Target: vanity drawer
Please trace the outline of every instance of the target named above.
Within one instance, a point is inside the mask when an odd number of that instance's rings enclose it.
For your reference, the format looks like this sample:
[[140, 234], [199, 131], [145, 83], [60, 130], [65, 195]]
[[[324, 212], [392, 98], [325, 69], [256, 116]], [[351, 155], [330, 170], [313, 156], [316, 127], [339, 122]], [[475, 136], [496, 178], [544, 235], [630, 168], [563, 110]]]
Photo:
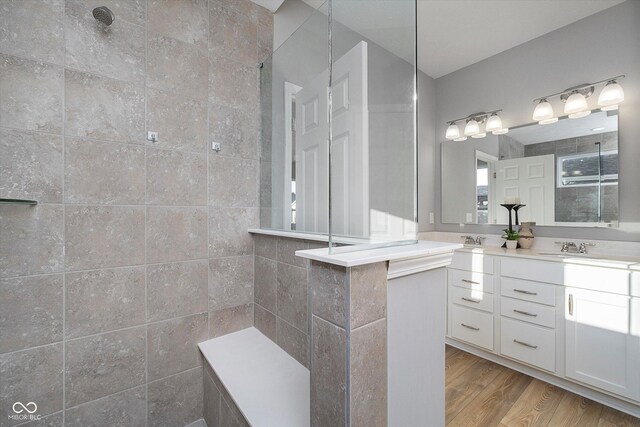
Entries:
[[494, 293], [493, 280], [493, 275], [467, 271], [450, 269], [448, 271], [450, 285], [456, 286], [487, 293]]
[[483, 293], [485, 292], [477, 291], [471, 289], [454, 286], [449, 286], [449, 298], [450, 302], [460, 305], [473, 308], [491, 313], [493, 313], [494, 307], [493, 294]]
[[555, 331], [547, 329], [510, 319], [501, 318], [501, 354], [506, 356], [555, 373]]
[[493, 315], [454, 305], [450, 305], [451, 310], [452, 328], [451, 333], [452, 337], [486, 349], [493, 351]]
[[450, 266], [451, 268], [489, 274], [493, 274], [494, 270], [493, 268], [494, 262], [494, 258], [480, 253], [475, 253], [455, 251]]
[[500, 291], [502, 296], [506, 296], [512, 298], [529, 301], [552, 306], [556, 306], [556, 294], [557, 286], [548, 284], [506, 277], [500, 277]]
[[502, 296], [501, 299], [500, 309], [501, 315], [550, 328], [555, 328], [556, 322], [556, 315], [555, 308], [535, 303], [510, 298]]

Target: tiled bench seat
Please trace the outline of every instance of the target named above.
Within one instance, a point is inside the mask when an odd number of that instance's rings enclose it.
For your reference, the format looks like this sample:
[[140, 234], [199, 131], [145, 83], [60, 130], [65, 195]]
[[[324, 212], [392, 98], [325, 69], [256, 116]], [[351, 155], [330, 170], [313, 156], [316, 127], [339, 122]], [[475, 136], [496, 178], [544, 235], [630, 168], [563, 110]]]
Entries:
[[308, 370], [255, 328], [251, 327], [234, 333], [205, 341], [198, 345], [205, 359], [204, 396], [205, 420], [209, 427], [226, 426], [279, 427], [304, 427], [310, 425], [310, 375]]

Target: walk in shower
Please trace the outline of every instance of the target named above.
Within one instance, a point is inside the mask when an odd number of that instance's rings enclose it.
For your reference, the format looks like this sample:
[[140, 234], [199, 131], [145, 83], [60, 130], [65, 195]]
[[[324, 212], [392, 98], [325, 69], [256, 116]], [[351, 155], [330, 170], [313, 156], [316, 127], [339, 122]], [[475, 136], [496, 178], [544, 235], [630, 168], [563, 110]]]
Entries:
[[330, 242], [362, 244], [394, 244], [417, 241], [417, 169], [416, 0], [329, 0], [317, 8], [308, 0], [306, 18], [260, 67], [261, 125], [261, 178], [260, 186], [261, 228], [285, 231], [328, 235]]

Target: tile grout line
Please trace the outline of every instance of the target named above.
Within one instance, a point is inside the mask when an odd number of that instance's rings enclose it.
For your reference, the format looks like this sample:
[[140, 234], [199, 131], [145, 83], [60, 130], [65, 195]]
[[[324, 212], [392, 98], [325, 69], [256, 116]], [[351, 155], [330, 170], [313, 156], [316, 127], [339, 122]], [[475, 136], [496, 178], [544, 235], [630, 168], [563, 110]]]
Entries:
[[62, 71], [62, 174], [62, 237], [63, 247], [62, 280], [62, 425], [66, 426], [66, 344], [67, 340], [66, 331], [66, 264], [67, 259], [66, 248], [66, 193], [65, 195], [66, 158], [65, 154], [66, 150], [66, 73], [66, 32], [65, 28], [66, 14], [66, 5], [62, 5], [62, 34], [63, 44]]
[[[210, 267], [210, 255], [211, 249], [210, 228], [211, 212], [210, 205], [211, 203], [209, 190], [211, 185], [209, 173], [210, 163], [209, 157], [210, 157], [209, 149], [210, 139], [210, 111], [209, 94], [211, 91], [210, 75], [212, 66], [210, 57], [211, 29], [211, 5], [209, 0], [207, 0], [207, 62], [208, 66], [207, 71], [207, 86], [206, 115], [206, 131], [205, 154], [206, 164], [206, 178], [207, 218], [207, 339], [211, 338], [212, 334], [211, 327], [212, 320], [211, 315], [210, 277], [211, 276]], [[203, 409], [205, 403], [203, 393]]]
[[144, 139], [144, 234], [144, 250], [145, 298], [144, 304], [145, 318], [145, 379], [144, 383], [145, 405], [144, 425], [148, 427], [149, 399], [149, 394], [148, 390], [149, 378], [148, 367], [149, 361], [148, 324], [148, 273], [147, 240], [147, 213], [148, 209], [147, 168], [147, 153], [148, 145], [146, 137], [148, 118], [148, 104], [149, 100], [147, 95], [148, 73], [148, 1], [145, 1], [144, 24], [143, 28], [145, 49], [144, 60], [144, 87], [143, 91], [144, 101], [144, 134], [142, 135]]

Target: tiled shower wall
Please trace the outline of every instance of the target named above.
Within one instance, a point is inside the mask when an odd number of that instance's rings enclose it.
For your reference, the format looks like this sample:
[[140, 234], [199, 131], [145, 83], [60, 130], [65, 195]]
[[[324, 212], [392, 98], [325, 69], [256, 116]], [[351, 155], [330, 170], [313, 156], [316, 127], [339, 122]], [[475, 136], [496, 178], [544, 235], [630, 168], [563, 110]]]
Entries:
[[[0, 197], [37, 199], [38, 206], [0, 206], [0, 426], [20, 424], [8, 419], [13, 401], [34, 401], [48, 426], [163, 426], [180, 427], [202, 417], [203, 372], [196, 342], [253, 324], [254, 243], [245, 230], [259, 225], [258, 78], [256, 64], [271, 52], [272, 14], [246, 0], [0, 0]], [[105, 4], [116, 14], [115, 23], [106, 29], [91, 17], [92, 8]], [[145, 140], [145, 130], [160, 132], [157, 144]], [[210, 140], [223, 143], [219, 154], [209, 149]]]

